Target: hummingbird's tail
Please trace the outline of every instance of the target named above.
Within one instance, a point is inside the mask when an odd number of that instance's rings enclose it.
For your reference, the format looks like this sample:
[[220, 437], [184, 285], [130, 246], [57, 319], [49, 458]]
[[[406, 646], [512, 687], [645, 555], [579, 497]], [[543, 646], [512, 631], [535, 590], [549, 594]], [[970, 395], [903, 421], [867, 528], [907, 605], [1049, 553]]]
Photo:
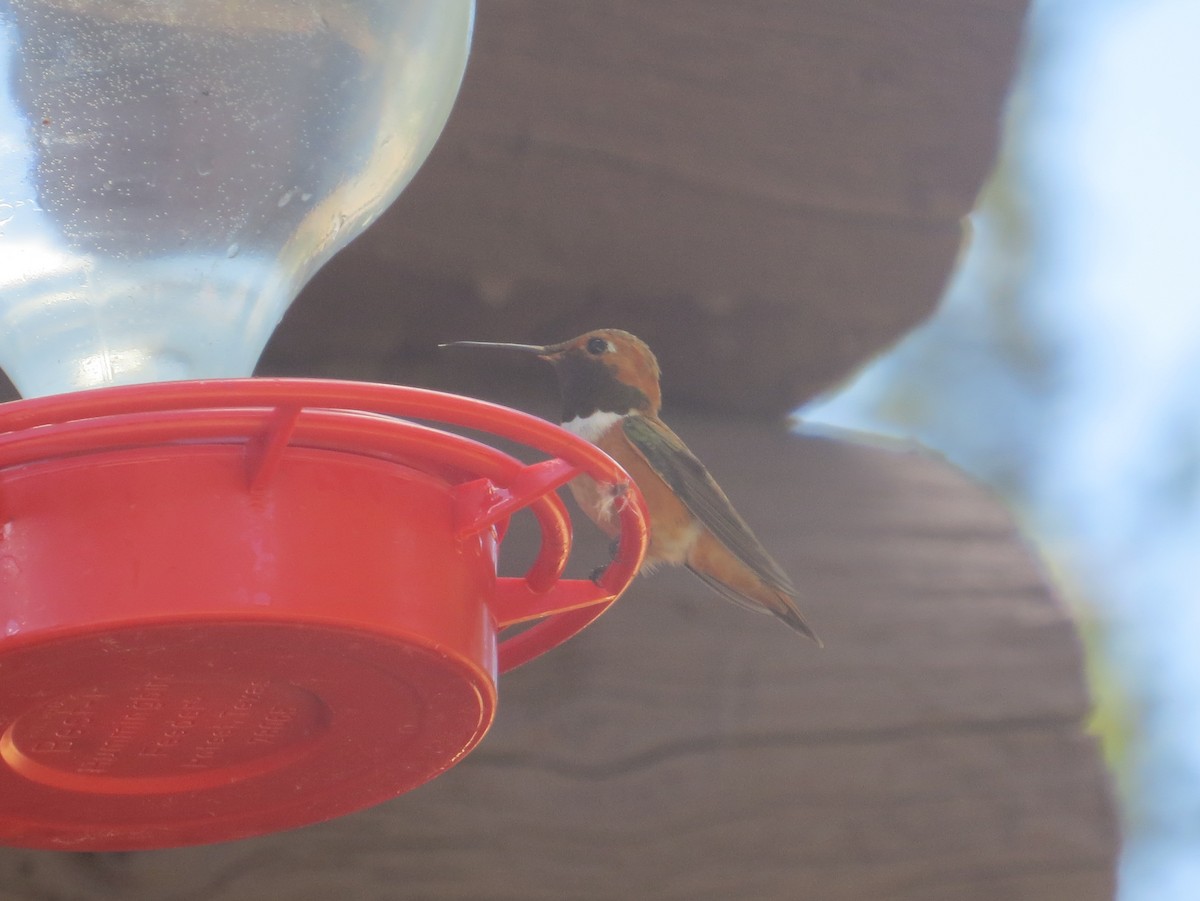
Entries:
[[689, 564], [687, 568], [724, 598], [746, 609], [759, 613], [769, 613], [775, 615], [795, 631], [813, 641], [820, 648], [824, 647], [823, 642], [807, 622], [791, 597], [778, 590], [765, 588], [754, 596], [747, 595]]

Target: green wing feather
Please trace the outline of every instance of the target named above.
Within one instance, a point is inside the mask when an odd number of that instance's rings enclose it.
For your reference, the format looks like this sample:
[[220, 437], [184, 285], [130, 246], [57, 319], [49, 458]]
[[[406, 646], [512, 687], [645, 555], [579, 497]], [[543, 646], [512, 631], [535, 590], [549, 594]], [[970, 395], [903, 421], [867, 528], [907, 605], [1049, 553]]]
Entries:
[[[626, 435], [653, 470], [662, 478], [696, 518], [732, 553], [755, 573], [763, 582], [785, 594], [794, 597], [796, 592], [788, 576], [766, 551], [704, 466], [672, 431], [665, 426], [637, 414], [624, 416], [622, 423]], [[730, 597], [728, 589], [721, 594]]]

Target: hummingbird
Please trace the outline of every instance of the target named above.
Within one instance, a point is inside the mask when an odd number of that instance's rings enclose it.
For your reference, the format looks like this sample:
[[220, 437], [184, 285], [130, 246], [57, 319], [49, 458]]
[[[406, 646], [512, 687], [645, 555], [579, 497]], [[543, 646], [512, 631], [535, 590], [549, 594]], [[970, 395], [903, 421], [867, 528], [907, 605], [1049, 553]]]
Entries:
[[[535, 345], [471, 341], [450, 342], [439, 346], [490, 348], [528, 353], [552, 364], [558, 377], [562, 403], [561, 427], [603, 449], [627, 471], [642, 493], [647, 508], [649, 541], [641, 572], [646, 573], [663, 564], [686, 567], [720, 595], [746, 609], [774, 615], [796, 631], [822, 645], [795, 603], [797, 592], [787, 574], [767, 552], [704, 465], [659, 417], [661, 405], [660, 369], [652, 350], [634, 334], [616, 329], [598, 329], [557, 344]], [[578, 506], [610, 537], [617, 535], [619, 524], [615, 506], [623, 494], [622, 486], [604, 485], [583, 474], [569, 484]]]

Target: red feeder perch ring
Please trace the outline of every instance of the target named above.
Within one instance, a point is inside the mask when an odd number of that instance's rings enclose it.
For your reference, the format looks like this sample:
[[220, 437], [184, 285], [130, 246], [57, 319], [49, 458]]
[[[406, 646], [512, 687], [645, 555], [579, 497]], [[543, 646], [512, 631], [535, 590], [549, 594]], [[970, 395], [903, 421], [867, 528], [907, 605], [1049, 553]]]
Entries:
[[[575, 634], [606, 610], [636, 574], [647, 533], [641, 499], [633, 485], [621, 512], [620, 550], [599, 584], [562, 578], [571, 543], [570, 521], [555, 489], [582, 472], [604, 482], [630, 482], [624, 471], [601, 451], [543, 420], [480, 401], [412, 388], [317, 380], [252, 379], [141, 385], [20, 401], [0, 406], [0, 843], [48, 849], [127, 850], [229, 840], [324, 820], [391, 798], [445, 771], [478, 744], [494, 717], [497, 672], [517, 666]], [[524, 577], [498, 577], [495, 562], [509, 516], [527, 506], [541, 527], [541, 551]], [[413, 419], [493, 433], [546, 452], [550, 458], [529, 466], [489, 446]], [[498, 635], [507, 625], [542, 620], [510, 638]]]

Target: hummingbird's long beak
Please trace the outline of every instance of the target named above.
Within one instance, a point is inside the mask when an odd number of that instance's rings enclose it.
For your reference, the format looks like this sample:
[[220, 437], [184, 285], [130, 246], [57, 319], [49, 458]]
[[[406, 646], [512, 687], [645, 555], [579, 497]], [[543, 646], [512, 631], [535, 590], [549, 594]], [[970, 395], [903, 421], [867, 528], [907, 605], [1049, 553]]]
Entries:
[[487, 348], [509, 350], [533, 354], [543, 358], [550, 357], [562, 350], [562, 345], [546, 345], [542, 346], [510, 343], [471, 341], [456, 341], [439, 344], [438, 348], [457, 347], [464, 347]]

